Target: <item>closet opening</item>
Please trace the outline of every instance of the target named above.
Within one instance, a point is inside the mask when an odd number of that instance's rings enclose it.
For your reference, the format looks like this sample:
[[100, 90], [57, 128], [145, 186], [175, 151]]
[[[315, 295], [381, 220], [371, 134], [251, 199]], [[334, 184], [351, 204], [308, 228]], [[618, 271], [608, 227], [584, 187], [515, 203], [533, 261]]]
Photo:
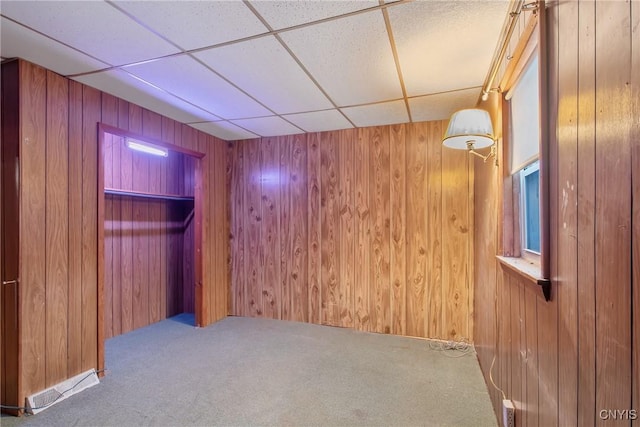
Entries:
[[205, 154], [99, 123], [98, 178], [98, 346], [99, 368], [103, 370], [105, 340], [174, 316], [181, 321], [192, 321], [195, 326], [201, 326], [204, 301], [202, 297], [202, 208], [201, 161]]

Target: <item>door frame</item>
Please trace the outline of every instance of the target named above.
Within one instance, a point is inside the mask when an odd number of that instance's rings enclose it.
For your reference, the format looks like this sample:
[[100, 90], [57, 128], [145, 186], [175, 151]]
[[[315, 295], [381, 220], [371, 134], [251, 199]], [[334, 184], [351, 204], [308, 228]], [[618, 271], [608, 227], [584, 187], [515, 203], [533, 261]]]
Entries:
[[[22, 396], [21, 350], [20, 287], [19, 281], [20, 269], [20, 163], [20, 145], [21, 137], [19, 109], [20, 85], [18, 86], [20, 63], [17, 59], [2, 64], [1, 125], [0, 168], [0, 342], [2, 349], [0, 353], [0, 403], [8, 406], [21, 407], [20, 396]], [[21, 414], [19, 409], [2, 409], [2, 412], [17, 416]], [[13, 322], [13, 326], [6, 323]]]
[[97, 363], [100, 376], [104, 376], [105, 360], [104, 290], [105, 282], [105, 203], [104, 182], [105, 178], [104, 159], [104, 137], [106, 133], [122, 137], [127, 137], [165, 148], [169, 150], [190, 156], [195, 159], [194, 178], [194, 218], [195, 222], [194, 237], [194, 278], [195, 300], [194, 304], [195, 318], [195, 326], [204, 326], [207, 319], [203, 319], [203, 314], [209, 312], [208, 299], [203, 297], [204, 293], [204, 288], [207, 284], [203, 283], [202, 242], [202, 234], [203, 230], [202, 223], [203, 190], [202, 181], [202, 168], [201, 163], [206, 154], [115, 127], [102, 123], [98, 123], [98, 235], [97, 262], [98, 270], [97, 311], [98, 317], [97, 322], [98, 332], [97, 343], [98, 349], [97, 353], [98, 359]]

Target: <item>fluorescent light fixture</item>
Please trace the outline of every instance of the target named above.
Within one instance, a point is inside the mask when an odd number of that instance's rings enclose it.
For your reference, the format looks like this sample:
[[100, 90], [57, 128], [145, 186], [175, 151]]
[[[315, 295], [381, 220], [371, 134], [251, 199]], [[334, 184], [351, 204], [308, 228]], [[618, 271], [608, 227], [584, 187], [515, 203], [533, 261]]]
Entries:
[[131, 139], [127, 139], [126, 142], [127, 147], [133, 150], [142, 152], [158, 156], [168, 157], [168, 149], [164, 148], [153, 145], [148, 144], [135, 140]]

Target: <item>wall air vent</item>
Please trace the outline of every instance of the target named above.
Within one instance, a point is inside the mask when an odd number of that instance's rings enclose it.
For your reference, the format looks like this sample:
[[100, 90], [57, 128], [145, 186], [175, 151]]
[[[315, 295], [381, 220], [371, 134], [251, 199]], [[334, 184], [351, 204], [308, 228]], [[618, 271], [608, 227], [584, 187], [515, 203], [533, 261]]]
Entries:
[[54, 386], [27, 397], [26, 402], [27, 412], [31, 414], [36, 414], [53, 405], [60, 402], [69, 397], [83, 390], [98, 384], [100, 384], [95, 370], [91, 369], [66, 380]]

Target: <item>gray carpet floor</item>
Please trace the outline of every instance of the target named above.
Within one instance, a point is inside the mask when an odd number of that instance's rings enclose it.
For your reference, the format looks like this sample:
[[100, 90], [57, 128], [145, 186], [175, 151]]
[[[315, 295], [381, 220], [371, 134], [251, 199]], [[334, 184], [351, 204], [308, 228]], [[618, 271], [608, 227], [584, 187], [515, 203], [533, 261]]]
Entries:
[[237, 426], [341, 426], [352, 425], [375, 426], [493, 426], [497, 423], [475, 353], [460, 354], [452, 350], [440, 351], [433, 349], [429, 341], [285, 321], [231, 317], [205, 328], [194, 328], [192, 316], [180, 315], [108, 340], [106, 344], [107, 373], [99, 384], [50, 407], [34, 416], [0, 418], [1, 426], [207, 426], [214, 425]]

